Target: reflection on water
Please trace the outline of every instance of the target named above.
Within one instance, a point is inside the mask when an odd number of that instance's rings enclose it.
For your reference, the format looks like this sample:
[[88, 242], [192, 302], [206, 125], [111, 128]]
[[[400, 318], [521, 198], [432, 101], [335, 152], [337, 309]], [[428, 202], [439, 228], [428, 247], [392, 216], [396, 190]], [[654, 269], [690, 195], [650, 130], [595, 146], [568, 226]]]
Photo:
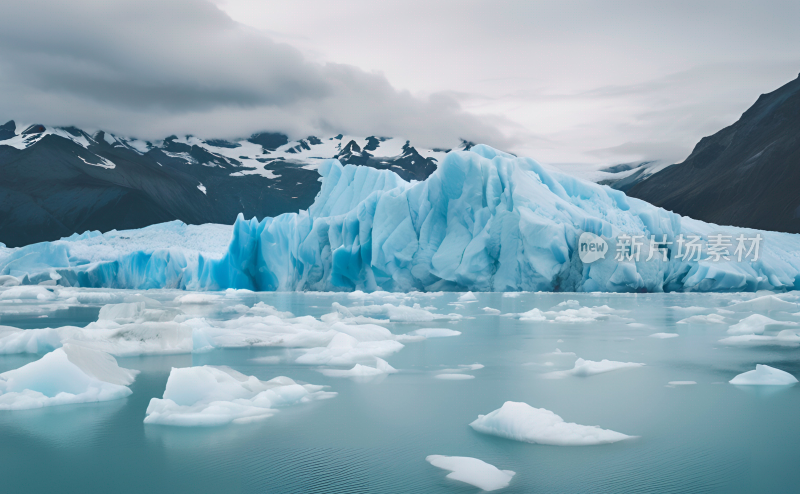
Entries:
[[[442, 313], [456, 312], [471, 317], [458, 322], [390, 323], [385, 325], [398, 335], [423, 327], [445, 327], [461, 331], [462, 335], [410, 343], [387, 361], [401, 372], [366, 383], [325, 376], [316, 367], [292, 364], [292, 351], [279, 348], [228, 349], [190, 355], [119, 358], [120, 366], [142, 370], [128, 398], [117, 401], [0, 413], [0, 474], [4, 492], [140, 492], [473, 493], [478, 489], [445, 478], [445, 474], [424, 461], [431, 454], [470, 456], [518, 473], [504, 492], [726, 492], [795, 492], [800, 480], [798, 469], [800, 387], [731, 386], [727, 381], [761, 362], [800, 376], [799, 349], [780, 347], [726, 347], [718, 343], [729, 325], [677, 323], [694, 313], [672, 307], [704, 307], [707, 314], [743, 295], [654, 295], [524, 294], [516, 298], [478, 293], [478, 302], [455, 307], [456, 293], [424, 300]], [[264, 380], [283, 374], [299, 381], [330, 385], [337, 398], [288, 408], [262, 422], [211, 428], [177, 428], [142, 424], [149, 399], [161, 396], [171, 367], [224, 364]], [[498, 408], [508, 399], [555, 411], [567, 421], [604, 427], [640, 438], [605, 446], [567, 447], [533, 445], [477, 433], [467, 425], [478, 416]], [[317, 317], [331, 311], [331, 303], [355, 304], [344, 295], [294, 294], [243, 294], [183, 311], [204, 318], [236, 317], [225, 308], [264, 301], [280, 309]], [[609, 305], [617, 316], [588, 323], [530, 322], [489, 314], [481, 309], [491, 306], [505, 314], [550, 309], [569, 299], [585, 307]], [[51, 317], [38, 319], [35, 303], [29, 303], [28, 317], [1, 315], [0, 323], [28, 328], [68, 324], [83, 326], [96, 319], [99, 306], [88, 305], [47, 312]], [[593, 376], [543, 380], [543, 373], [571, 368], [576, 357], [646, 363], [645, 367], [619, 370]], [[436, 372], [472, 363], [484, 364], [470, 380], [435, 380]], [[35, 355], [0, 355], [0, 373], [36, 359]], [[147, 296], [170, 302], [177, 293], [158, 290]], [[678, 338], [649, 338], [650, 333], [677, 332]], [[789, 313], [770, 313], [774, 319], [800, 321]], [[696, 381], [692, 386], [666, 386], [670, 381]], [[553, 354], [556, 348], [576, 356]]]

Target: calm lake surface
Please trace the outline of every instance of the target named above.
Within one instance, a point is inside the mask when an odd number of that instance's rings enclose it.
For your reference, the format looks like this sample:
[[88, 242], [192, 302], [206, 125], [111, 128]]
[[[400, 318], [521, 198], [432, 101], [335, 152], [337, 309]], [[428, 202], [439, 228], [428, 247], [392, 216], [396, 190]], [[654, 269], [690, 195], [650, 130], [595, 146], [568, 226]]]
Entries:
[[[763, 363], [800, 376], [800, 348], [777, 346], [727, 346], [720, 343], [729, 326], [753, 313], [716, 310], [755, 296], [751, 294], [521, 294], [513, 299], [499, 294], [476, 294], [477, 302], [457, 304], [458, 294], [448, 293], [418, 300], [433, 313], [465, 315], [458, 322], [382, 323], [396, 335], [424, 327], [444, 327], [460, 331], [462, 335], [405, 343], [405, 348], [385, 359], [400, 372], [367, 382], [323, 376], [319, 367], [292, 363], [285, 348], [216, 349], [205, 353], [117, 358], [119, 366], [140, 370], [129, 397], [113, 401], [18, 411], [0, 411], [0, 475], [3, 493], [44, 492], [197, 493], [476, 493], [479, 489], [444, 477], [447, 472], [431, 466], [424, 458], [432, 454], [475, 457], [516, 474], [504, 493], [736, 492], [797, 492], [800, 484], [800, 386], [733, 386], [727, 381]], [[223, 364], [264, 381], [282, 375], [307, 383], [328, 385], [337, 397], [291, 407], [262, 422], [211, 427], [172, 427], [142, 423], [150, 398], [162, 396], [171, 367]], [[548, 446], [515, 441], [476, 432], [467, 424], [508, 402], [517, 401], [553, 411], [568, 422], [596, 426], [640, 437], [614, 444], [591, 446]], [[209, 319], [234, 318], [226, 307], [263, 302], [296, 315], [321, 316], [331, 312], [334, 301], [348, 307], [366, 304], [345, 294], [245, 293], [183, 310]], [[1, 304], [0, 324], [26, 329], [70, 325], [83, 326], [97, 319], [101, 303], [27, 301]], [[585, 322], [530, 322], [485, 312], [487, 306], [504, 314], [525, 312], [535, 308], [557, 311], [576, 306], [610, 306], [612, 317]], [[586, 377], [544, 378], [544, 373], [572, 368], [576, 357], [647, 364]], [[484, 364], [469, 380], [434, 379], [439, 370], [475, 363]], [[0, 355], [0, 373], [39, 359], [41, 354]], [[726, 323], [677, 323], [689, 316], [722, 313]], [[182, 292], [156, 289], [145, 294], [168, 305]], [[773, 319], [800, 322], [791, 312], [762, 312]], [[278, 356], [276, 364], [254, 363], [251, 358]], [[680, 334], [664, 340], [649, 336], [661, 332]], [[799, 295], [791, 292], [780, 297], [795, 303]], [[694, 385], [668, 386], [673, 381], [695, 381]], [[552, 355], [556, 348], [575, 355]]]

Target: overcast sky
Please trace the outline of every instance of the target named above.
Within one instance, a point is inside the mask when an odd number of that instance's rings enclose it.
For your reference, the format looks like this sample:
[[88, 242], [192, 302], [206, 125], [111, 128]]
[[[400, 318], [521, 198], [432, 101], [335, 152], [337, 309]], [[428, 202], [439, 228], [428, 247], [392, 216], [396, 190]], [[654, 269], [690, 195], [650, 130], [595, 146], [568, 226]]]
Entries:
[[795, 79], [800, 71], [800, 1], [645, 2], [641, 1], [443, 1], [203, 0], [69, 1], [6, 0], [0, 20], [0, 118], [56, 125], [75, 125], [149, 138], [188, 133], [208, 137], [237, 137], [261, 130], [282, 131], [293, 137], [335, 134], [404, 136], [423, 146], [451, 147], [461, 138], [484, 142], [547, 162], [617, 163], [645, 159], [683, 160], [700, 138], [734, 122], [759, 96]]

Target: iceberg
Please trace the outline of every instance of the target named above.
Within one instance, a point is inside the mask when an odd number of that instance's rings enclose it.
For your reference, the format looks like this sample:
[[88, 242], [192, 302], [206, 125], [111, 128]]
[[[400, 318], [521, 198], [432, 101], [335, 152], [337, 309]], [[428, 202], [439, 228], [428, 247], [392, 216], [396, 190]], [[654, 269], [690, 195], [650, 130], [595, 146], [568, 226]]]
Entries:
[[508, 486], [515, 473], [509, 470], [500, 470], [494, 466], [476, 458], [438, 455], [430, 455], [425, 458], [430, 464], [438, 468], [451, 471], [446, 477], [455, 480], [469, 484], [488, 492], [500, 489]]
[[565, 422], [562, 418], [551, 411], [532, 407], [525, 403], [508, 401], [500, 408], [486, 415], [481, 415], [469, 425], [478, 432], [495, 435], [519, 441], [540, 444], [565, 446], [606, 444], [631, 439], [635, 437], [594, 426], [588, 426]]
[[337, 393], [323, 391], [324, 386], [299, 384], [287, 377], [280, 376], [268, 381], [261, 381], [253, 376], [247, 376], [228, 367], [199, 366], [184, 368], [172, 368], [162, 398], [152, 398], [146, 411], [145, 424], [156, 424], [176, 426], [218, 426], [232, 423], [239, 424], [265, 419], [277, 413], [277, 408], [334, 397]]
[[765, 365], [757, 364], [756, 369], [738, 375], [729, 382], [735, 385], [791, 385], [799, 382], [795, 377], [787, 372]]
[[[189, 226], [174, 222], [123, 232], [89, 232], [56, 241], [0, 251], [0, 276], [13, 276], [26, 286], [44, 282], [67, 286], [123, 288], [175, 288], [212, 291], [231, 288], [265, 291], [461, 291], [533, 291], [622, 292], [787, 290], [800, 288], [800, 236], [719, 226], [679, 216], [612, 189], [554, 171], [529, 158], [516, 157], [479, 144], [469, 151], [450, 151], [432, 175], [423, 182], [407, 182], [391, 171], [325, 161], [318, 167], [323, 187], [310, 209], [259, 220], [238, 218], [232, 228], [219, 225]], [[690, 259], [677, 255], [675, 242], [679, 235], [700, 237], [705, 253], [710, 235], [762, 237], [758, 259]], [[648, 256], [646, 244], [641, 257], [616, 261], [611, 255], [591, 263], [581, 261], [578, 250], [579, 235], [587, 232], [608, 243], [624, 235], [671, 241], [665, 255]]]
[[115, 359], [106, 353], [72, 344], [67, 344], [45, 355], [40, 359], [16, 369], [0, 374], [0, 410], [18, 410], [38, 408], [59, 405], [106, 401], [123, 398], [131, 394], [131, 390], [126, 386], [132, 384], [138, 371], [119, 367]]

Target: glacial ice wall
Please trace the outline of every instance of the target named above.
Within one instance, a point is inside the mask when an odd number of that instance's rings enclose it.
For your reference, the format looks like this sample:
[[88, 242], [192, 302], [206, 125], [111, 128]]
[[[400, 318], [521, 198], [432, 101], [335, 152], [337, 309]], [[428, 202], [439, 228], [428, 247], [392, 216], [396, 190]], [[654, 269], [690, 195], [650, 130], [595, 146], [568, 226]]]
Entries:
[[[131, 288], [182, 288], [190, 290], [217, 290], [231, 288], [289, 291], [293, 290], [480, 291], [746, 291], [800, 289], [800, 236], [717, 226], [682, 217], [610, 189], [550, 170], [533, 160], [520, 158], [480, 145], [469, 151], [450, 152], [427, 181], [407, 183], [390, 171], [341, 164], [333, 159], [320, 166], [323, 184], [315, 203], [307, 210], [259, 220], [237, 218], [228, 249], [219, 248], [220, 225], [189, 227], [174, 222], [150, 228], [155, 236], [162, 230], [178, 236], [181, 229], [209, 230], [209, 245], [195, 242], [115, 251], [89, 255], [83, 243], [110, 235], [86, 235], [14, 249], [0, 250], [0, 275], [11, 275], [28, 283], [42, 282], [76, 286]], [[666, 261], [659, 254], [648, 260], [647, 241], [651, 236], [674, 243], [679, 235], [697, 235], [705, 246], [712, 234], [735, 236], [761, 234], [759, 259], [708, 260], [682, 259], [675, 255], [673, 243]], [[584, 264], [578, 254], [578, 237], [587, 231], [610, 241], [623, 235], [640, 235], [646, 240], [640, 260], [615, 261], [613, 249], [604, 259]]]

